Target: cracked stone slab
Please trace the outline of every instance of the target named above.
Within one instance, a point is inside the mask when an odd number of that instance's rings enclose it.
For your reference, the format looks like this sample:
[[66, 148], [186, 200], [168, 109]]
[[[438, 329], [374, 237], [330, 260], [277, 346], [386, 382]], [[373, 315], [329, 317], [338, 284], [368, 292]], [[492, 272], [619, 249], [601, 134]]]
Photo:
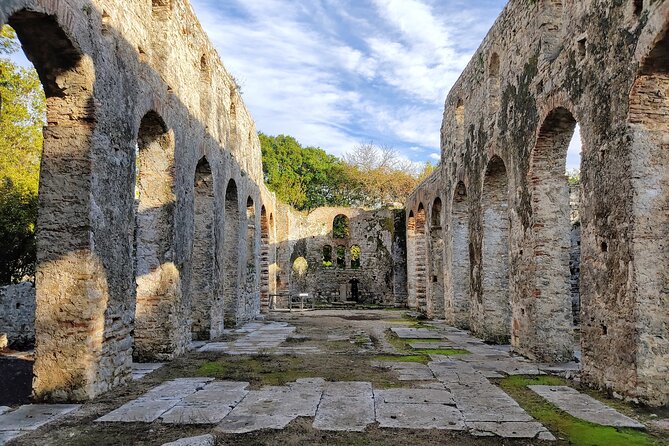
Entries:
[[555, 441], [555, 438], [544, 426], [537, 422], [471, 422], [467, 421], [466, 424], [469, 429], [471, 434], [477, 436], [490, 436], [494, 435], [505, 438], [526, 438], [531, 439], [536, 438], [548, 441]]
[[12, 409], [10, 407], [4, 406], [0, 406], [0, 416], [5, 414], [11, 411]]
[[620, 413], [614, 409], [591, 397], [567, 386], [549, 386], [533, 385], [528, 387], [543, 398], [571, 415], [575, 417], [592, 423], [606, 426], [636, 428], [637, 429], [645, 429], [644, 425]]
[[391, 361], [374, 361], [370, 364], [375, 367], [388, 368], [398, 373], [398, 379], [401, 381], [431, 381], [435, 379], [433, 374], [429, 367], [421, 363], [407, 363]]
[[421, 404], [431, 404], [455, 406], [455, 402], [451, 393], [445, 390], [431, 389], [412, 389], [397, 388], [393, 389], [374, 390], [374, 398], [377, 403]]
[[393, 327], [391, 329], [399, 338], [404, 339], [444, 339], [444, 335], [434, 330], [422, 328]]
[[185, 438], [172, 442], [163, 444], [162, 446], [215, 446], [215, 439], [213, 435], [207, 434], [207, 435]]
[[297, 417], [311, 417], [315, 416], [323, 391], [324, 380], [320, 378], [303, 379], [284, 387], [266, 387], [256, 391], [250, 391], [246, 396], [222, 421], [215, 430], [226, 433], [245, 433], [263, 429], [283, 429]]
[[465, 423], [461, 413], [454, 407], [441, 404], [416, 404], [394, 403], [381, 402], [376, 400], [376, 419], [380, 427], [385, 428], [433, 429], [450, 430], [456, 430], [461, 431], [466, 429]]
[[194, 393], [180, 401], [180, 402], [161, 416], [162, 422], [169, 424], [216, 424], [222, 421], [233, 409], [248, 393], [246, 389], [250, 383], [228, 382], [222, 381], [209, 383], [203, 390]]
[[375, 419], [374, 398], [371, 384], [367, 382], [334, 382], [325, 384], [323, 395], [314, 420], [313, 427], [320, 430], [339, 431], [353, 431], [362, 432], [370, 424], [374, 423]]
[[17, 431], [0, 431], [0, 445], [3, 445], [16, 438], [20, 436], [25, 434], [25, 432]]
[[153, 399], [139, 398], [128, 403], [102, 417], [98, 418], [95, 422], [144, 422], [149, 423], [155, 421], [163, 414], [175, 406], [179, 401], [179, 399]]
[[460, 348], [460, 346], [456, 344], [449, 342], [444, 342], [441, 341], [437, 342], [412, 342], [408, 344], [411, 348], [419, 350], [424, 349], [449, 349]]
[[24, 405], [13, 411], [0, 416], [0, 431], [30, 431], [35, 430], [51, 422], [61, 418], [81, 407], [80, 405], [64, 404], [38, 404], [34, 405]]

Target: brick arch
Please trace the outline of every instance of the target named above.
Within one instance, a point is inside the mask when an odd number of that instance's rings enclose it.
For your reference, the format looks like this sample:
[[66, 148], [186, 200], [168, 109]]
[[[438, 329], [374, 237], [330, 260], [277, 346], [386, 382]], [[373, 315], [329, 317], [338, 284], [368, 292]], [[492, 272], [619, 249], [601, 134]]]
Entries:
[[239, 279], [240, 275], [239, 262], [240, 258], [241, 228], [242, 221], [237, 182], [231, 178], [227, 183], [224, 202], [224, 271], [224, 324], [227, 329], [237, 325], [238, 311], [238, 307], [240, 296], [240, 284]]
[[445, 315], [444, 288], [444, 258], [445, 252], [444, 237], [444, 233], [442, 225], [443, 209], [441, 198], [437, 196], [432, 201], [430, 208], [430, 220], [428, 240], [428, 250], [429, 254], [428, 263], [429, 272], [428, 277], [428, 301], [427, 310], [428, 316], [443, 319]]
[[428, 259], [427, 234], [427, 212], [422, 202], [420, 202], [417, 209], [415, 221], [415, 275], [416, 297], [416, 309], [421, 312], [426, 314], [428, 310], [427, 282], [428, 278], [428, 267], [427, 263]]

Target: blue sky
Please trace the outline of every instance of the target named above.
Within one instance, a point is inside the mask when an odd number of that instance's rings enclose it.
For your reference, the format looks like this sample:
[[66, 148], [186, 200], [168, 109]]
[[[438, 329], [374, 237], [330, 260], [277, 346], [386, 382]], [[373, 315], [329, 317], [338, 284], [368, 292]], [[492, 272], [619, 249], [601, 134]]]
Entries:
[[294, 136], [303, 144], [317, 146], [340, 156], [358, 143], [369, 142], [392, 146], [413, 161], [437, 161], [439, 157], [439, 132], [446, 95], [505, 5], [506, 0], [226, 0], [191, 0], [197, 14], [227, 68], [242, 85], [244, 101], [252, 114], [260, 131], [273, 135], [282, 133]]
[[[318, 146], [339, 157], [358, 144], [367, 142], [394, 147], [409, 160], [417, 162], [439, 161], [439, 136], [444, 102], [448, 92], [506, 4], [504, 0], [191, 0], [194, 9], [227, 68], [242, 86], [243, 99], [253, 116], [259, 130], [271, 135], [286, 134], [294, 136], [304, 145]], [[580, 136], [577, 131], [568, 154], [567, 170], [579, 167]]]

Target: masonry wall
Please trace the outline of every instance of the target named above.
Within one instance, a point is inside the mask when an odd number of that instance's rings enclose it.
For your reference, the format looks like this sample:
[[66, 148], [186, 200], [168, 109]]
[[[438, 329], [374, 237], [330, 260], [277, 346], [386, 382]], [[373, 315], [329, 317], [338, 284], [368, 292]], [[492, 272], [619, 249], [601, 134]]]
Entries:
[[[186, 0], [124, 2], [113, 0], [5, 0], [0, 5], [0, 23], [14, 26], [29, 59], [34, 63], [47, 93], [47, 117], [41, 175], [38, 232], [38, 269], [36, 277], [36, 352], [34, 390], [37, 399], [86, 400], [129, 381], [133, 349], [140, 360], [167, 360], [186, 352], [191, 340], [193, 296], [203, 285], [193, 280], [201, 261], [192, 257], [197, 246], [211, 247], [206, 270], [212, 279], [207, 291], [213, 298], [203, 317], [215, 317], [208, 334], [213, 337], [222, 329], [225, 281], [239, 291], [232, 298], [239, 302], [227, 323], [236, 324], [252, 318], [260, 311], [259, 266], [261, 206], [275, 215], [275, 199], [262, 185], [261, 154], [254, 124], [237, 90]], [[203, 224], [205, 240], [196, 240], [196, 167], [203, 160], [211, 170], [210, 192], [205, 194], [213, 204], [213, 224]], [[234, 207], [239, 210], [239, 231], [225, 233], [232, 214], [226, 213], [225, 192], [230, 180], [236, 184]], [[224, 277], [226, 239], [243, 254], [235, 277]], [[250, 197], [256, 207], [252, 253], [247, 253], [246, 206]], [[147, 202], [135, 195], [144, 180], [160, 188]], [[143, 144], [146, 136], [159, 145]], [[142, 152], [142, 146], [155, 149]]]
[[[349, 208], [320, 208], [306, 214], [288, 210], [280, 226], [282, 231], [277, 244], [280, 289], [289, 294], [308, 293], [315, 297], [317, 302], [326, 303], [353, 301], [363, 304], [402, 305], [406, 300], [406, 260], [403, 210], [385, 209], [371, 211]], [[345, 216], [349, 221], [349, 237], [335, 238], [333, 234], [333, 223], [336, 216]], [[307, 260], [308, 268], [304, 276], [299, 276], [291, 267], [300, 256]], [[360, 248], [360, 267], [352, 265], [352, 250], [354, 246]], [[327, 245], [332, 250], [331, 259], [324, 262], [324, 249]], [[337, 249], [344, 253], [343, 264], [337, 262]]]
[[19, 284], [0, 287], [0, 337], [3, 333], [7, 336], [8, 346], [17, 349], [28, 348], [34, 345], [35, 339], [34, 317], [35, 313], [35, 289], [32, 283], [27, 282]]
[[[669, 3], [646, 0], [617, 2], [599, 0], [537, 1], [511, 0], [447, 97], [442, 128], [442, 179], [438, 185], [424, 183], [407, 200], [407, 212], [416, 213], [419, 206], [441, 196], [447, 220], [453, 217], [453, 195], [459, 183], [466, 187], [469, 216], [470, 303], [485, 305], [496, 294], [488, 292], [485, 284], [491, 268], [498, 268], [502, 259], [486, 255], [486, 171], [501, 161], [508, 179], [507, 211], [496, 227], [507, 225], [508, 292], [511, 317], [505, 331], [515, 351], [538, 360], [570, 360], [573, 342], [572, 288], [570, 265], [571, 237], [569, 190], [564, 173], [567, 148], [575, 125], [580, 124], [583, 146], [581, 173], [581, 259], [580, 268], [581, 334], [583, 381], [653, 405], [669, 404], [669, 389], [665, 374], [669, 363], [668, 303], [667, 196], [667, 81], [667, 35]], [[470, 311], [470, 323], [476, 333], [485, 336], [484, 327], [497, 323], [484, 311]], [[458, 280], [447, 272], [446, 284]]]

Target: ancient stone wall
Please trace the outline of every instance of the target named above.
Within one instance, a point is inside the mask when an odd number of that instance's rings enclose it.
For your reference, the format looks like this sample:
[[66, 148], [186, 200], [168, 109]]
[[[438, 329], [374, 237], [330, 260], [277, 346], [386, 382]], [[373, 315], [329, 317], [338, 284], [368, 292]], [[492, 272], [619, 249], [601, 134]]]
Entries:
[[[327, 303], [351, 301], [356, 303], [391, 305], [401, 304], [406, 300], [405, 279], [406, 273], [404, 245], [404, 210], [384, 209], [372, 211], [349, 208], [319, 208], [307, 214], [288, 210], [280, 226], [282, 230], [277, 246], [280, 269], [278, 276], [282, 291], [292, 294], [307, 293], [315, 297], [316, 302]], [[336, 218], [348, 219], [349, 234], [338, 234], [333, 225]], [[300, 274], [293, 266], [297, 258], [305, 258], [308, 266], [305, 274]]]
[[[538, 360], [568, 360], [572, 355], [571, 227], [569, 190], [565, 174], [566, 151], [577, 122], [580, 126], [583, 146], [581, 170], [581, 250], [580, 279], [583, 380], [653, 405], [669, 404], [669, 389], [665, 374], [669, 365], [669, 336], [666, 320], [669, 313], [669, 251], [667, 225], [669, 186], [667, 162], [669, 49], [667, 36], [669, 3], [651, 0], [615, 2], [600, 0], [511, 0], [496, 22], [446, 99], [442, 130], [441, 182], [422, 185], [407, 201], [407, 211], [410, 216], [439, 196], [449, 225], [445, 233], [447, 266], [460, 256], [463, 234], [454, 229], [467, 221], [470, 265], [469, 289], [470, 325], [478, 335], [495, 338], [510, 338], [515, 351]], [[445, 269], [446, 302], [452, 301], [463, 275], [451, 266]], [[409, 267], [409, 281], [423, 280]], [[453, 196], [464, 197], [465, 206]], [[409, 290], [422, 286], [409, 283]]]
[[[220, 333], [225, 324], [236, 324], [252, 318], [259, 312], [261, 272], [260, 263], [261, 217], [275, 214], [275, 199], [262, 185], [261, 154], [254, 124], [232, 78], [223, 65], [186, 0], [145, 0], [130, 2], [112, 0], [6, 0], [0, 3], [0, 24], [10, 23], [16, 30], [26, 53], [39, 73], [48, 99], [39, 205], [36, 327], [35, 396], [59, 401], [89, 399], [129, 380], [132, 357], [143, 360], [166, 360], [186, 352], [193, 334], [205, 339]], [[239, 253], [236, 264], [231, 266], [229, 252]], [[253, 202], [254, 212], [248, 213], [247, 203]], [[234, 193], [226, 194], [230, 184], [234, 184]]]
[[0, 287], [0, 336], [6, 335], [9, 348], [28, 348], [34, 345], [35, 337], [34, 319], [35, 313], [35, 289], [32, 283], [28, 282], [19, 284]]

